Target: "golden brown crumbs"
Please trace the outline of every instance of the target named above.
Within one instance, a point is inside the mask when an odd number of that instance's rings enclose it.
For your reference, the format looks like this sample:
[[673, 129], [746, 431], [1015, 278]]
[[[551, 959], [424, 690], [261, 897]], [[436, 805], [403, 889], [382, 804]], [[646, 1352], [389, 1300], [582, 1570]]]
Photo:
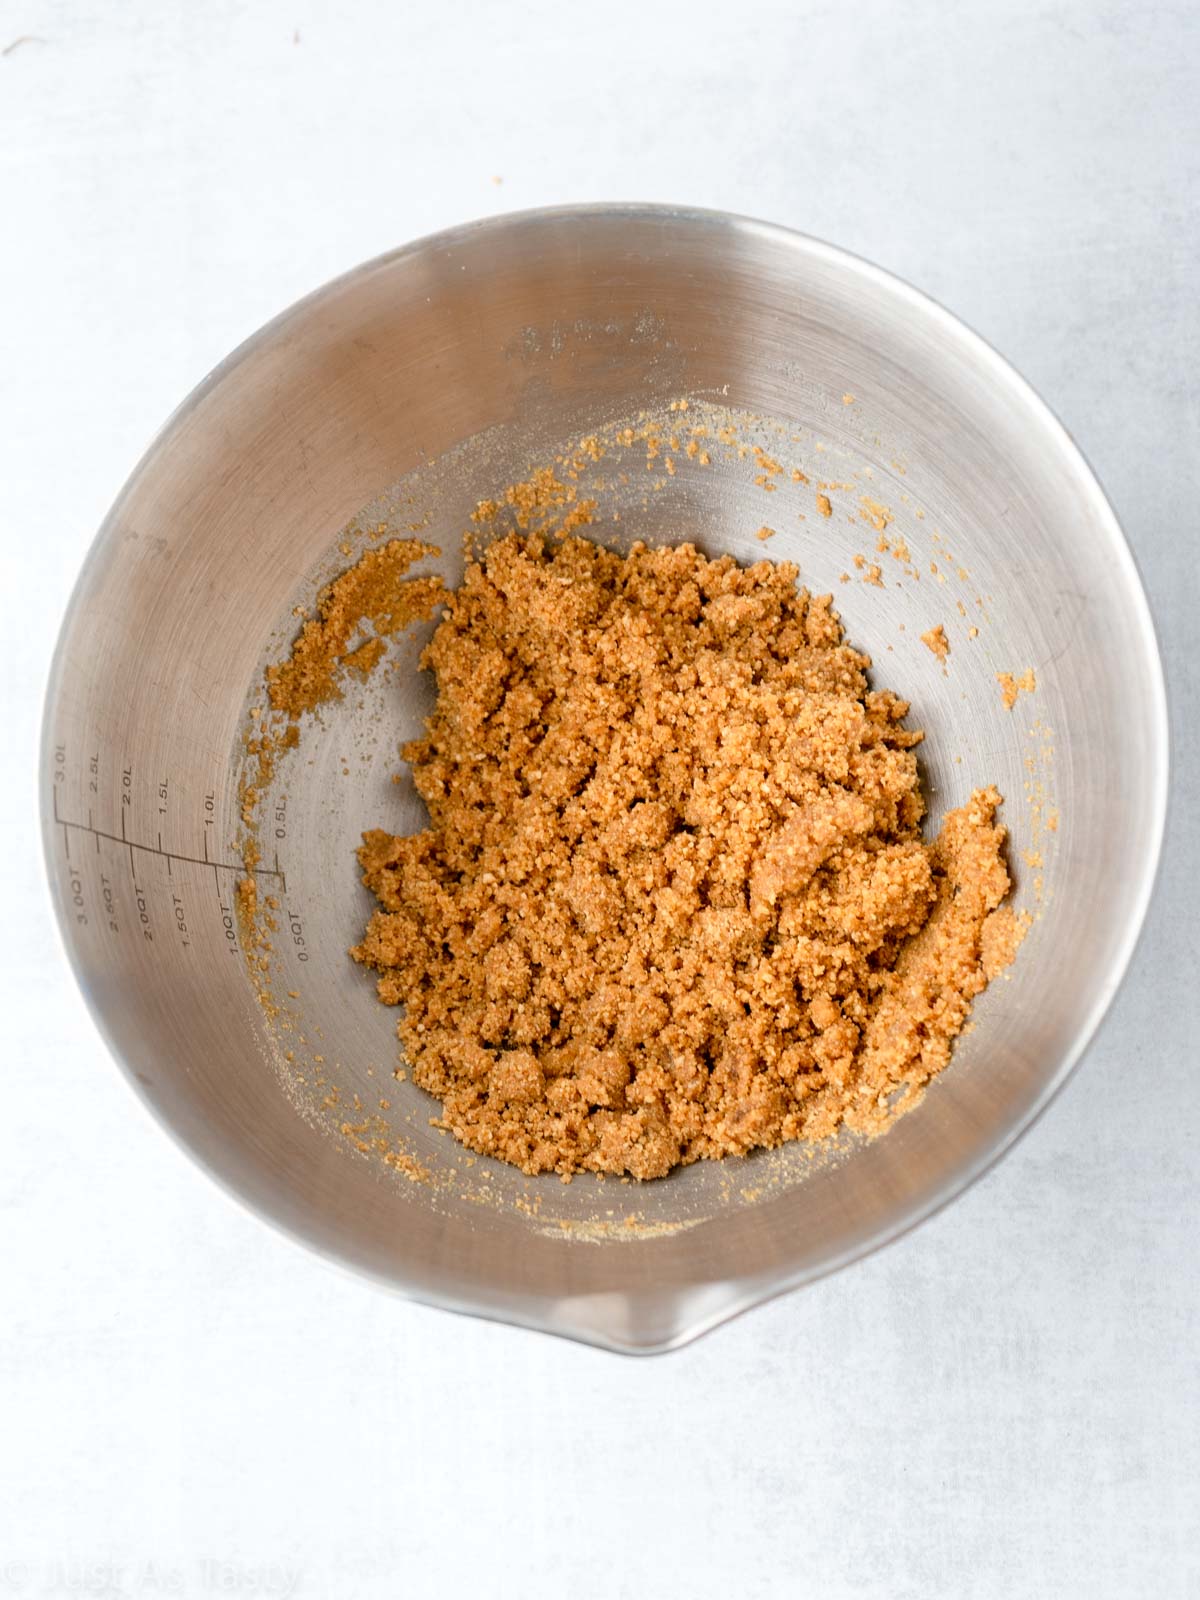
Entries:
[[1008, 906], [1001, 906], [983, 924], [980, 939], [980, 958], [986, 982], [990, 982], [1012, 964], [1032, 921], [1027, 912], [1015, 913]]
[[[562, 536], [594, 520], [595, 501], [578, 499], [575, 484], [563, 483], [549, 467], [539, 469], [528, 480], [508, 486], [501, 500], [481, 500], [472, 514], [472, 522], [478, 525], [494, 525], [503, 513], [508, 512], [521, 531], [551, 528]], [[623, 443], [632, 444], [636, 437], [642, 437], [657, 450], [657, 440], [648, 438], [646, 434], [636, 435], [632, 429], [626, 429], [620, 436]], [[602, 449], [598, 440], [589, 437], [582, 442], [582, 453], [594, 459], [593, 448]]]
[[869, 521], [876, 530], [882, 533], [893, 519], [890, 510], [878, 502], [863, 495], [860, 499], [860, 504], [863, 508], [860, 514], [865, 520]]
[[882, 578], [882, 569], [878, 564], [872, 563], [866, 569], [863, 581], [876, 587], [883, 588], [884, 584]]
[[764, 542], [774, 537], [777, 531], [772, 528], [765, 525], [759, 528], [756, 536], [758, 540]]
[[821, 515], [828, 517], [832, 517], [832, 504], [828, 496], [823, 493], [818, 493], [816, 497], [817, 508]]
[[950, 644], [942, 624], [938, 624], [920, 635], [921, 640], [927, 647], [940, 661], [945, 662], [950, 653]]
[[[430, 618], [447, 593], [440, 577], [405, 580], [404, 575], [416, 561], [437, 551], [420, 541], [394, 539], [380, 549], [370, 551], [322, 591], [317, 602], [317, 615], [305, 622], [287, 660], [266, 670], [271, 707], [295, 717], [338, 696], [340, 668], [348, 666], [362, 674], [376, 663], [384, 647], [383, 640], [418, 619]], [[352, 651], [351, 644], [369, 622], [375, 636]]]
[[411, 1181], [419, 1183], [428, 1183], [432, 1176], [429, 1169], [416, 1159], [400, 1148], [392, 1147], [381, 1152], [382, 1158], [386, 1164]]
[[507, 533], [470, 566], [422, 660], [437, 675], [438, 699], [424, 736], [404, 748], [431, 824], [413, 837], [367, 832], [358, 859], [379, 906], [353, 956], [376, 971], [380, 999], [404, 1007], [398, 1030], [414, 1080], [444, 1103], [438, 1124], [471, 1148], [533, 1172], [590, 1170], [653, 1178], [682, 1163], [832, 1134], [840, 1126], [875, 1134], [945, 1066], [974, 998], [1015, 952], [1019, 926], [1001, 904], [1009, 889], [995, 789], [979, 789], [928, 844], [919, 833], [923, 806], [906, 703], [867, 684], [868, 659], [845, 643], [830, 599], [798, 590], [793, 564], [706, 559], [691, 546], [612, 553], [587, 540]]
[[1002, 699], [1005, 709], [1011, 711], [1015, 705], [1020, 693], [1033, 693], [1036, 689], [1036, 679], [1033, 669], [1029, 669], [1018, 677], [1004, 671], [995, 675], [1001, 689]]

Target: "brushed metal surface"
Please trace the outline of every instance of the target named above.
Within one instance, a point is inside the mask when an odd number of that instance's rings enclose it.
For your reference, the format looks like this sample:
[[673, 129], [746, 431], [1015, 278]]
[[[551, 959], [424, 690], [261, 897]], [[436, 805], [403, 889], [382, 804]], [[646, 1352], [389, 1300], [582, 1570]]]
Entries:
[[[852, 1260], [905, 1230], [962, 1190], [1032, 1121], [1070, 1072], [1116, 991], [1145, 913], [1162, 835], [1168, 762], [1164, 693], [1154, 633], [1133, 562], [1105, 496], [1062, 428], [1016, 373], [948, 313], [878, 269], [801, 235], [717, 214], [622, 206], [539, 212], [478, 223], [403, 248], [321, 289], [254, 336], [186, 400], [137, 467], [94, 543], [65, 620], [48, 693], [43, 748], [43, 829], [50, 876], [68, 954], [112, 1051], [162, 1122], [209, 1173], [265, 1219], [319, 1251], [420, 1299], [629, 1351], [672, 1348], [752, 1304]], [[473, 502], [589, 429], [685, 394], [787, 428], [890, 506], [923, 574], [881, 590], [837, 581], [875, 537], [867, 524], [800, 516], [789, 490], [768, 507], [749, 474], [719, 463], [649, 499], [637, 484], [625, 494], [627, 536], [693, 538], [711, 553], [764, 554], [753, 533], [764, 520], [780, 528], [769, 554], [797, 559], [811, 588], [833, 588], [852, 639], [875, 656], [878, 679], [910, 697], [921, 727], [933, 818], [982, 781], [1002, 787], [1024, 904], [1038, 916], [1011, 978], [988, 992], [949, 1072], [887, 1138], [814, 1168], [798, 1150], [692, 1169], [650, 1186], [529, 1179], [491, 1162], [466, 1168], [462, 1152], [427, 1126], [434, 1105], [409, 1085], [398, 1086], [415, 1154], [457, 1180], [432, 1190], [394, 1178], [329, 1134], [286, 1090], [275, 1038], [248, 983], [234, 919], [237, 745], [263, 662], [332, 560], [340, 531], [369, 506], [424, 506], [453, 578], [460, 530]], [[349, 854], [363, 826], [420, 822], [412, 796], [391, 787], [396, 741], [414, 729], [430, 700], [411, 639], [400, 671], [339, 710], [279, 783], [287, 815], [264, 870], [305, 945], [285, 939], [309, 1023], [347, 1083], [377, 1095], [392, 1066], [392, 1021], [344, 954], [367, 909]], [[1033, 667], [1038, 691], [1005, 711], [994, 674]], [[947, 674], [918, 640], [937, 621], [953, 639]], [[955, 586], [922, 569], [944, 548], [970, 577]], [[1034, 837], [1031, 799], [1059, 812], [1058, 832]], [[608, 1227], [636, 1209], [639, 1228]]]

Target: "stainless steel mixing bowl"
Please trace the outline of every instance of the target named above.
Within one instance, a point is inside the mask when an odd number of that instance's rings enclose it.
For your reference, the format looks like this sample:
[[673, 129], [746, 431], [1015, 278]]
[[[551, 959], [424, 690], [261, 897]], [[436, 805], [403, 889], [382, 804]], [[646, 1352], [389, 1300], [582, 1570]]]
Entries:
[[[1144, 916], [1163, 830], [1167, 744], [1162, 676], [1146, 600], [1112, 509], [1064, 430], [1012, 369], [952, 316], [889, 275], [824, 244], [763, 224], [695, 211], [619, 206], [537, 212], [473, 224], [401, 249], [321, 289], [250, 339], [187, 399], [139, 464], [94, 543], [63, 626], [45, 711], [43, 813], [46, 855], [67, 951], [110, 1049], [162, 1123], [226, 1189], [290, 1236], [415, 1298], [628, 1351], [663, 1350], [887, 1242], [960, 1192], [1011, 1144], [1064, 1082], [1113, 998]], [[394, 1083], [394, 1021], [345, 954], [369, 910], [351, 855], [363, 827], [420, 825], [412, 792], [388, 781], [430, 701], [414, 638], [401, 643], [399, 668], [313, 728], [267, 799], [260, 886], [280, 900], [279, 989], [299, 995], [284, 1036], [252, 992], [234, 912], [239, 744], [265, 661], [284, 646], [292, 617], [372, 520], [427, 522], [450, 578], [461, 569], [460, 533], [475, 502], [583, 433], [682, 396], [731, 408], [811, 478], [768, 493], [727, 449], [706, 471], [681, 471], [651, 494], [644, 465], [607, 485], [626, 514], [601, 532], [698, 541], [707, 551], [761, 557], [757, 528], [777, 528], [769, 555], [798, 559], [809, 587], [835, 590], [850, 636], [874, 656], [880, 680], [912, 698], [934, 816], [989, 780], [1004, 792], [1020, 901], [1036, 918], [1010, 978], [988, 990], [949, 1070], [886, 1138], [815, 1163], [798, 1149], [690, 1168], [656, 1184], [535, 1179], [466, 1154], [428, 1124], [436, 1106], [407, 1082]], [[432, 1182], [409, 1182], [337, 1132], [381, 1100]], [[879, 554], [869, 501], [888, 508], [887, 537], [908, 542], [908, 562]], [[995, 676], [1033, 668], [1037, 689], [1006, 710]], [[940, 621], [952, 645], [946, 671], [918, 637]], [[839, 483], [832, 518], [814, 514], [818, 477]], [[885, 588], [861, 582], [855, 554], [883, 563]]]

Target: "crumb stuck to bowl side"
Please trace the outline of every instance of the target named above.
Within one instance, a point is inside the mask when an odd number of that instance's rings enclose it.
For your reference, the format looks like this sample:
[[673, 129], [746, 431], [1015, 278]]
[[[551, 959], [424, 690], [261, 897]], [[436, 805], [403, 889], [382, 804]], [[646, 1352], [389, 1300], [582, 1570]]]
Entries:
[[943, 663], [947, 660], [950, 654], [950, 647], [943, 624], [938, 624], [920, 635], [921, 640], [932, 653]]
[[996, 673], [996, 680], [1000, 687], [1002, 700], [1005, 710], [1010, 711], [1014, 708], [1021, 693], [1030, 694], [1035, 692], [1037, 685], [1034, 671], [1031, 667], [1018, 676], [1008, 672]]
[[1024, 926], [1003, 903], [1010, 889], [995, 788], [979, 788], [928, 844], [919, 831], [924, 808], [905, 701], [868, 685], [869, 659], [846, 643], [830, 597], [807, 594], [793, 564], [706, 559], [690, 544], [615, 553], [578, 534], [591, 515], [559, 479], [546, 474], [480, 510], [487, 525], [507, 506], [517, 522], [470, 564], [423, 659], [437, 677], [438, 701], [424, 736], [403, 749], [432, 825], [410, 837], [370, 830], [359, 853], [365, 881], [380, 904], [353, 956], [376, 971], [381, 1000], [404, 1007], [398, 1030], [414, 1082], [442, 1100], [441, 1124], [467, 1146], [533, 1173], [595, 1171], [654, 1178], [683, 1163], [832, 1135], [839, 1127], [881, 1133], [945, 1065], [975, 997], [1013, 957]]
[[[272, 710], [286, 714], [290, 721], [337, 696], [345, 671], [367, 675], [379, 662], [388, 637], [408, 627], [413, 621], [429, 619], [446, 594], [440, 577], [409, 578], [405, 574], [420, 559], [438, 553], [436, 548], [415, 539], [393, 539], [380, 549], [369, 551], [324, 590], [318, 600], [317, 615], [306, 620], [286, 660], [267, 669], [267, 686]], [[372, 636], [359, 643], [364, 622], [370, 624]]]

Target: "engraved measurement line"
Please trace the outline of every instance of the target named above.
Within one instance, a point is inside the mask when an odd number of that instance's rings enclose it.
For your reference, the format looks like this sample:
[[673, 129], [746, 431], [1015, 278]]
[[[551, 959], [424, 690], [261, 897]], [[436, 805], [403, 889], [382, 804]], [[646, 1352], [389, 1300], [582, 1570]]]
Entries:
[[286, 875], [279, 866], [277, 854], [274, 867], [259, 866], [248, 870], [244, 863], [217, 862], [208, 856], [206, 839], [202, 858], [163, 848], [160, 833], [158, 846], [150, 845], [127, 839], [123, 814], [120, 835], [95, 827], [90, 821], [86, 824], [70, 821], [59, 816], [56, 790], [53, 795], [54, 821], [63, 829], [66, 854], [70, 861], [70, 830], [92, 835], [96, 838], [98, 851], [100, 839], [105, 839], [124, 846], [129, 852], [131, 874], [136, 882], [135, 851], [166, 859], [169, 873], [173, 862], [191, 864], [212, 868], [215, 877], [222, 869], [244, 876], [250, 871], [255, 875], [276, 878], [286, 894]]

